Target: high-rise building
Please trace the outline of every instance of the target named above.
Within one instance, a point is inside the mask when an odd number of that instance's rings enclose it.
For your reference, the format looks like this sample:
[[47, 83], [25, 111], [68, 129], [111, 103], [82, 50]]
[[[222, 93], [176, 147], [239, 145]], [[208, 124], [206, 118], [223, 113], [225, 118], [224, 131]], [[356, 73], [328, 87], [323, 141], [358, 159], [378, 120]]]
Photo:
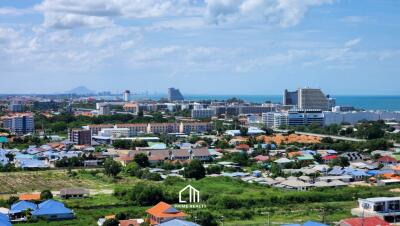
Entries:
[[286, 113], [282, 112], [269, 112], [267, 113], [263, 113], [262, 116], [262, 121], [265, 126], [269, 128], [278, 128], [282, 126], [286, 126], [287, 124], [288, 117]]
[[168, 91], [168, 100], [171, 101], [180, 101], [184, 100], [184, 98], [181, 93], [179, 89], [171, 88], [169, 88]]
[[91, 145], [91, 138], [92, 140], [91, 134], [91, 130], [81, 129], [73, 129], [68, 132], [69, 141], [71, 142], [78, 145]]
[[312, 109], [329, 110], [329, 103], [328, 99], [325, 95], [320, 89], [308, 88], [302, 88], [298, 90], [298, 108], [303, 109]]
[[9, 111], [14, 112], [23, 112], [24, 110], [24, 104], [22, 100], [13, 100], [11, 101], [10, 102], [10, 103], [8, 107], [9, 109]]
[[129, 90], [125, 90], [123, 94], [123, 100], [126, 102], [130, 101], [130, 91]]
[[289, 91], [286, 89], [285, 89], [283, 97], [283, 105], [293, 105], [297, 106], [298, 104], [298, 93], [297, 89], [296, 91]]
[[32, 114], [26, 113], [28, 114], [17, 114], [10, 116], [5, 116], [1, 118], [3, 123], [3, 127], [10, 130], [11, 132], [16, 134], [21, 135], [29, 133], [33, 133], [35, 128], [34, 125], [34, 118]]
[[104, 105], [100, 105], [99, 108], [99, 115], [109, 115], [111, 114], [110, 105], [106, 104], [102, 104]]

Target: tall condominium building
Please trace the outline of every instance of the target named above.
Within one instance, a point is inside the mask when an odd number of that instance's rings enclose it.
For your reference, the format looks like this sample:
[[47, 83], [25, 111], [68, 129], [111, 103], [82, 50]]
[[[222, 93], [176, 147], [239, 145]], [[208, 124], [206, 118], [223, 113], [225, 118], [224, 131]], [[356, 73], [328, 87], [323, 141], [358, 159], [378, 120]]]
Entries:
[[73, 129], [68, 132], [69, 141], [71, 142], [78, 145], [91, 145], [92, 136], [91, 135], [91, 130], [85, 129]]
[[3, 127], [10, 130], [11, 132], [16, 134], [21, 135], [29, 133], [33, 133], [35, 129], [34, 124], [34, 116], [31, 114], [14, 114], [16, 115], [9, 116], [5, 116], [1, 118], [3, 123]]
[[184, 98], [181, 93], [179, 89], [171, 88], [169, 88], [168, 91], [168, 100], [171, 101], [180, 101], [184, 100]]
[[110, 105], [106, 104], [104, 104], [100, 106], [99, 109], [99, 115], [109, 115], [111, 114]]
[[266, 113], [263, 113], [262, 116], [262, 121], [265, 126], [269, 128], [279, 128], [279, 127], [288, 125], [288, 118], [286, 113], [282, 112], [270, 112]]
[[297, 89], [296, 91], [289, 91], [286, 89], [285, 89], [283, 97], [283, 105], [293, 105], [297, 106], [298, 104], [298, 93]]
[[125, 90], [123, 94], [123, 100], [126, 102], [130, 101], [130, 91], [129, 90]]
[[325, 95], [320, 89], [306, 88], [302, 88], [298, 90], [298, 108], [303, 109], [312, 109], [329, 110], [329, 103], [328, 99]]
[[22, 101], [18, 100], [14, 100], [12, 101], [11, 101], [8, 107], [9, 109], [9, 111], [14, 112], [23, 112], [24, 110], [24, 105]]

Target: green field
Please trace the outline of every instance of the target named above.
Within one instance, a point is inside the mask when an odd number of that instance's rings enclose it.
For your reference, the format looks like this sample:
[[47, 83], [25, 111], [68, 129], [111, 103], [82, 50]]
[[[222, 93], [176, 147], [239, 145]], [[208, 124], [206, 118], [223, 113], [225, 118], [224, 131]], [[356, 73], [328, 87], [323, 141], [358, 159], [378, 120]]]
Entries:
[[[285, 223], [297, 223], [309, 220], [322, 221], [332, 224], [350, 216], [350, 210], [356, 206], [357, 199], [378, 196], [393, 196], [397, 195], [389, 190], [394, 187], [363, 187], [317, 190], [303, 192], [279, 190], [255, 184], [251, 184], [228, 178], [206, 178], [196, 181], [189, 181], [177, 180], [166, 184], [162, 182], [148, 182], [168, 190], [178, 197], [178, 191], [190, 183], [200, 191], [203, 202], [207, 207], [199, 211], [207, 210], [217, 219], [224, 215], [224, 225], [267, 225], [269, 212], [271, 225], [279, 225]], [[133, 177], [122, 176], [118, 179], [111, 179], [101, 174], [92, 174], [87, 172], [81, 173], [74, 177], [69, 177], [66, 172], [59, 171], [25, 172], [13, 173], [19, 179], [16, 181], [31, 180], [31, 183], [14, 182], [14, 189], [39, 190], [50, 188], [54, 189], [74, 185], [98, 189], [111, 189], [116, 188], [128, 189], [134, 186], [140, 180]], [[65, 200], [66, 205], [74, 210], [77, 218], [73, 220], [53, 222], [41, 222], [20, 224], [29, 226], [50, 225], [58, 226], [77, 225], [96, 225], [97, 219], [105, 215], [113, 215], [121, 212], [128, 213], [133, 217], [145, 217], [145, 209], [149, 208], [134, 205], [130, 200], [121, 199], [110, 194], [93, 195], [83, 200]], [[197, 215], [198, 209], [181, 209], [193, 216]], [[1, 175], [1, 179], [5, 179], [6, 175]], [[20, 185], [27, 184], [28, 189]], [[42, 182], [44, 176], [47, 183]], [[8, 186], [1, 183], [2, 188]]]

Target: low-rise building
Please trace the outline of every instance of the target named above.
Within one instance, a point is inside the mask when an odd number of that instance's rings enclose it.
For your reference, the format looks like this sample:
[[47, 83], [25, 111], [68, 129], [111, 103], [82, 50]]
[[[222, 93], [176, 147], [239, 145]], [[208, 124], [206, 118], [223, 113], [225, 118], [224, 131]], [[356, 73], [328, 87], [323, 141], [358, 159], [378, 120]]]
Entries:
[[176, 219], [178, 219], [183, 220], [186, 216], [187, 218], [187, 214], [178, 210], [172, 206], [164, 202], [159, 202], [158, 204], [147, 210], [145, 211], [148, 215], [150, 223], [150, 225], [156, 225]]
[[150, 123], [152, 124], [148, 124], [147, 131], [149, 133], [157, 134], [174, 133], [178, 133], [179, 131], [179, 124], [177, 123]]
[[211, 123], [207, 122], [181, 122], [179, 128], [179, 132], [182, 133], [188, 134], [193, 133], [201, 133], [208, 132], [212, 130], [212, 126]]
[[205, 108], [203, 109], [192, 109], [191, 112], [191, 117], [195, 119], [201, 119], [210, 118], [216, 115], [216, 110], [214, 109], [209, 108]]
[[351, 211], [353, 215], [364, 217], [377, 217], [388, 222], [399, 222], [400, 218], [400, 197], [374, 197], [376, 198], [359, 199], [358, 202], [359, 206]]

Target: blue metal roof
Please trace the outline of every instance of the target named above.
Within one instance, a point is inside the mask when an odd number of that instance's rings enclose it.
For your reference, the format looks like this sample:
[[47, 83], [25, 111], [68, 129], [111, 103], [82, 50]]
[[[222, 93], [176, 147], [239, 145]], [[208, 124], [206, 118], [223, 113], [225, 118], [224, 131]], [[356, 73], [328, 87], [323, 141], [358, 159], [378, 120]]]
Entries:
[[157, 225], [160, 226], [201, 226], [195, 223], [183, 220], [177, 219], [173, 219], [175, 220], [171, 220]]
[[10, 213], [17, 213], [22, 212], [28, 209], [35, 210], [37, 209], [37, 205], [31, 202], [25, 201], [19, 201], [11, 206]]
[[65, 207], [63, 203], [53, 200], [48, 200], [44, 202], [43, 202], [40, 204], [38, 209], [34, 211], [32, 211], [32, 215], [37, 216], [41, 215], [60, 214], [72, 214], [73, 212], [72, 210]]
[[303, 226], [328, 226], [328, 225], [321, 223], [312, 221], [308, 221], [304, 223]]
[[12, 226], [11, 222], [10, 221], [8, 216], [1, 213], [0, 214], [0, 226]]

